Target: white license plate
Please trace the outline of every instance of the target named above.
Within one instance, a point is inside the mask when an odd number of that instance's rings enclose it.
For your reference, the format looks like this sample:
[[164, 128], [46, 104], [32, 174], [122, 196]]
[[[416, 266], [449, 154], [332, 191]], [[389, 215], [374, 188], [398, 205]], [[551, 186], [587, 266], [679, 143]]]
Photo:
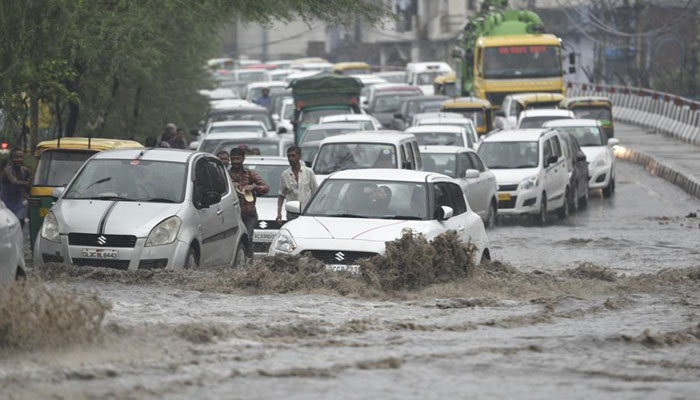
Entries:
[[275, 237], [277, 234], [277, 232], [266, 232], [262, 231], [264, 232], [254, 232], [254, 239], [252, 239], [256, 242], [272, 242]]
[[118, 259], [118, 251], [113, 249], [82, 249], [82, 255], [84, 258], [103, 259]]
[[359, 274], [360, 270], [360, 266], [358, 265], [353, 265], [333, 264], [328, 264], [327, 266], [326, 264], [326, 269], [332, 271], [347, 271], [354, 274]]

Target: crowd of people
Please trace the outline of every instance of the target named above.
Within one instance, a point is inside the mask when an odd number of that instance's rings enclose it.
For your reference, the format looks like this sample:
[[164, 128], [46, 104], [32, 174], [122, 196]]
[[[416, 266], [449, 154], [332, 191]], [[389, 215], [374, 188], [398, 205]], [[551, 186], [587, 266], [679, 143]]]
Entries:
[[[149, 136], [145, 139], [144, 146], [150, 148], [158, 147], [167, 148], [187, 149], [188, 145], [186, 138], [186, 131], [182, 128], [178, 128], [174, 123], [168, 123], [162, 133], [157, 137], [153, 136]], [[196, 129], [193, 133], [197, 133]]]

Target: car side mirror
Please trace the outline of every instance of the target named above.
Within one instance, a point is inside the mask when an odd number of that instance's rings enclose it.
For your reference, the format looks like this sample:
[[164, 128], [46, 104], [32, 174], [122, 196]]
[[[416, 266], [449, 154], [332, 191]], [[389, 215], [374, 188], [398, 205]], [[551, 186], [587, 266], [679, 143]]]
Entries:
[[447, 220], [453, 217], [454, 212], [452, 208], [448, 206], [442, 206], [436, 209], [436, 219], [439, 221]]
[[554, 155], [550, 156], [546, 159], [546, 166], [548, 166], [557, 162], [558, 161], [558, 157]]
[[469, 169], [464, 172], [464, 177], [467, 179], [474, 179], [479, 178], [481, 172], [475, 169]]
[[501, 117], [505, 118], [505, 112], [502, 110], [498, 110], [494, 112], [494, 115], [497, 117]]
[[586, 156], [583, 152], [579, 152], [576, 159], [578, 162], [582, 162], [587, 160]]
[[615, 138], [610, 138], [611, 139], [608, 139], [607, 144], [610, 148], [611, 147], [621, 144], [620, 143], [619, 139]]
[[275, 113], [273, 114], [272, 115], [272, 119], [276, 121], [280, 121], [280, 117], [279, 114]]
[[286, 128], [284, 127], [279, 127], [278, 129], [278, 133], [280, 134], [284, 134], [288, 132]]
[[193, 141], [189, 143], [189, 149], [192, 150], [197, 150], [199, 146], [199, 142], [197, 141]]
[[300, 214], [300, 202], [298, 201], [289, 201], [285, 203], [285, 211], [288, 213], [296, 214]]
[[62, 187], [57, 187], [52, 190], [51, 195], [53, 198], [57, 199], [61, 197], [65, 190], [65, 186], [60, 186]]
[[403, 117], [401, 113], [395, 113], [393, 117], [397, 119], [403, 120]]

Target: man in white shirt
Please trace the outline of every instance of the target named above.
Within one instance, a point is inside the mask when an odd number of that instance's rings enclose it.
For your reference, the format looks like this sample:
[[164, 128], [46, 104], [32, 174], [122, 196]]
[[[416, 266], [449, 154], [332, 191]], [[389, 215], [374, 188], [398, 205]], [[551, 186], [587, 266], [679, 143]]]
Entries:
[[[291, 146], [287, 151], [287, 156], [290, 167], [283, 172], [280, 178], [280, 186], [278, 200], [277, 222], [281, 224], [282, 220], [281, 210], [284, 201], [299, 201], [301, 211], [304, 208], [315, 192], [318, 187], [315, 175], [312, 169], [304, 165], [301, 161], [301, 149], [297, 146]], [[295, 215], [288, 215], [286, 219], [291, 220], [297, 217]]]

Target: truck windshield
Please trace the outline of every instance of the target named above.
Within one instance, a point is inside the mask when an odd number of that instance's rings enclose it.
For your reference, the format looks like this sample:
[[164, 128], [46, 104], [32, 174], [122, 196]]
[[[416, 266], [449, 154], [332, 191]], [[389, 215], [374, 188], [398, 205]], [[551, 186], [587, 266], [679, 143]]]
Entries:
[[548, 46], [542, 45], [530, 45], [528, 46], [509, 46], [489, 47], [485, 49], [484, 58], [484, 77], [488, 79], [512, 79], [546, 77], [561, 77], [562, 72], [561, 67], [561, 62], [560, 47], [553, 45]]

